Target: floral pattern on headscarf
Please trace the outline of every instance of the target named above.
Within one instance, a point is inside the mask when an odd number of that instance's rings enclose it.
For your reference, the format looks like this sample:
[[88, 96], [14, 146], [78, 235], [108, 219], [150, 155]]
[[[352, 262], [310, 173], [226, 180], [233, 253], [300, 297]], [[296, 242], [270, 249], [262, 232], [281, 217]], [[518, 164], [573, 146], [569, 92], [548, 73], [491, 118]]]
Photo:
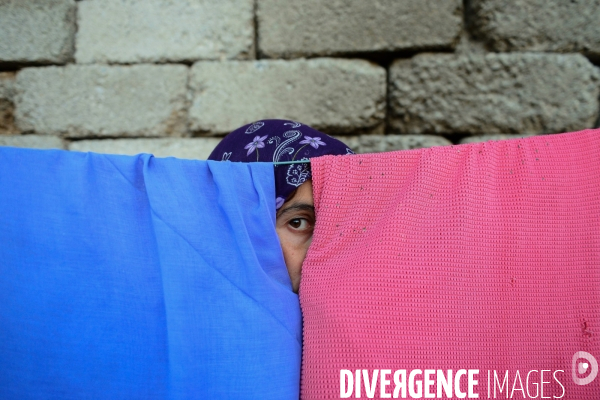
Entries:
[[[209, 156], [208, 160], [242, 162], [277, 162], [310, 160], [310, 158], [326, 155], [338, 155], [355, 154], [344, 143], [330, 136], [295, 121], [285, 120], [261, 120], [241, 127], [233, 131], [222, 140]], [[291, 193], [302, 184], [311, 178], [310, 163], [306, 163], [274, 166], [276, 193], [276, 209], [280, 208]]]

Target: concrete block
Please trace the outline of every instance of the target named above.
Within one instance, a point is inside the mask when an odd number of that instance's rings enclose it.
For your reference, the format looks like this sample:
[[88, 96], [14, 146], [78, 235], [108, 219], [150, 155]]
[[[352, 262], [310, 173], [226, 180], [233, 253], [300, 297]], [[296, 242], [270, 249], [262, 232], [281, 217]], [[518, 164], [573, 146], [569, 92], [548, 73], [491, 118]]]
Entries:
[[71, 65], [64, 67], [25, 68], [17, 74], [16, 117], [17, 124], [22, 130], [45, 134], [64, 135], [68, 137], [105, 136], [181, 136], [186, 134], [187, 103], [186, 96], [186, 86], [189, 68], [181, 65], [85, 66]]
[[9, 135], [11, 136], [0, 135], [0, 146], [7, 146], [24, 148], [47, 149], [65, 149], [65, 144], [61, 139], [55, 136], [33, 135]]
[[4, 72], [0, 74], [0, 134], [17, 134], [19, 131], [14, 122], [14, 105], [13, 101], [15, 92], [14, 86], [15, 80], [15, 74], [13, 73]]
[[480, 135], [477, 135], [464, 138], [460, 140], [460, 144], [474, 143], [491, 141], [512, 139], [529, 137], [532, 136], [536, 136], [533, 134], [484, 134]]
[[195, 132], [218, 134], [229, 132], [242, 125], [259, 119], [276, 118], [296, 120], [328, 133], [348, 133], [360, 131], [382, 132], [385, 113], [386, 89], [386, 71], [381, 67], [362, 60], [318, 58], [319, 59], [286, 61], [277, 60], [218, 62], [198, 62], [192, 68], [190, 83], [192, 103], [190, 110], [190, 129]]
[[295, 57], [307, 55], [328, 55], [363, 52], [436, 49], [450, 49], [454, 47], [462, 27], [462, 0], [379, 0], [375, 1], [353, 0], [305, 0], [300, 2], [292, 0], [258, 0], [257, 6], [258, 32], [258, 45], [260, 54], [270, 57]]
[[542, 51], [573, 52], [580, 51], [598, 56], [600, 55], [600, 0], [579, 0], [575, 1], [555, 0], [470, 0], [469, 21], [474, 33], [483, 39], [496, 51]]
[[9, 72], [0, 72], [0, 100], [6, 100], [12, 102], [14, 97], [15, 91], [15, 73]]
[[453, 145], [447, 138], [431, 135], [361, 135], [359, 139], [358, 153], [372, 153], [393, 151], [400, 150], [406, 150], [438, 146]]
[[600, 94], [600, 70], [592, 65], [585, 57], [577, 54], [569, 55], [526, 53], [467, 55], [419, 55], [407, 60], [396, 61], [390, 68], [390, 125], [393, 131], [412, 134], [431, 133], [437, 134], [518, 133], [550, 133], [580, 130], [594, 125], [600, 109], [598, 98]]
[[386, 152], [400, 150], [406, 150], [438, 146], [453, 145], [450, 141], [444, 137], [431, 135], [388, 135], [373, 134], [369, 135], [337, 136], [335, 137], [343, 142], [357, 154]]
[[182, 61], [234, 59], [250, 59], [254, 53], [254, 31], [253, 0], [231, 0], [221, 1], [199, 0], [113, 0], [93, 1], [87, 0], [78, 3], [78, 26], [76, 59], [78, 63], [128, 63]]
[[198, 159], [205, 160], [220, 141], [220, 138], [159, 138], [147, 139], [144, 138], [140, 139], [118, 139], [86, 140], [74, 141], [69, 144], [68, 149], [76, 151], [114, 154], [133, 155], [141, 153], [147, 153], [152, 154], [157, 157], [174, 157], [186, 159]]
[[61, 64], [72, 60], [74, 49], [74, 39], [76, 28], [76, 2], [72, 0], [0, 0], [0, 63], [33, 64]]

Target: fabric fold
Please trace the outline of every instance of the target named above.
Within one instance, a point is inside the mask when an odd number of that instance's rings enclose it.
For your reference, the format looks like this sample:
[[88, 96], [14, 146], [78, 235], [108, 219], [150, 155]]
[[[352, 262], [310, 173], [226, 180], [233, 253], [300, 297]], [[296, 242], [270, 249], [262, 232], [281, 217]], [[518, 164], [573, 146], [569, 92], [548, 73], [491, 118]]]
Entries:
[[[312, 160], [314, 197], [317, 221], [313, 241], [303, 267], [300, 295], [304, 321], [304, 339], [301, 393], [304, 400], [340, 397], [341, 371], [367, 370], [371, 379], [375, 370], [447, 370], [478, 369], [478, 397], [488, 398], [488, 373], [498, 372], [501, 382], [506, 372], [511, 390], [520, 386], [516, 375], [535, 370], [538, 384], [541, 370], [560, 371], [545, 387], [544, 395], [578, 400], [598, 398], [600, 379], [582, 386], [571, 375], [583, 380], [587, 374], [584, 360], [576, 371], [574, 355], [583, 350], [600, 360], [600, 280], [600, 130], [376, 154], [320, 157]], [[466, 378], [458, 386], [466, 393]], [[386, 391], [392, 394], [393, 381]], [[376, 377], [378, 398], [380, 381]], [[506, 397], [506, 387], [499, 397]]]
[[297, 296], [281, 277], [287, 273], [274, 227], [274, 186], [271, 166], [258, 164], [218, 163], [153, 157], [149, 155], [121, 156], [86, 153], [0, 148], [0, 373], [0, 397], [8, 399], [45, 398], [139, 398], [150, 399], [261, 398], [270, 399], [298, 398], [299, 389], [301, 318]]

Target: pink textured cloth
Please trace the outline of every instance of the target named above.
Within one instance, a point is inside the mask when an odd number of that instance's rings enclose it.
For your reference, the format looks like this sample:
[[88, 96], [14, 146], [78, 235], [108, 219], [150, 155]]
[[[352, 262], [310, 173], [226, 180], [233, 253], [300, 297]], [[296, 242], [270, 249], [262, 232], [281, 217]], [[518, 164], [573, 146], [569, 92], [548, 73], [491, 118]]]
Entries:
[[[575, 384], [572, 367], [585, 368], [584, 359], [572, 359], [577, 352], [586, 351], [600, 361], [600, 129], [581, 132], [386, 153], [345, 156], [325, 156], [311, 160], [317, 222], [313, 242], [304, 264], [300, 295], [304, 319], [304, 338], [301, 393], [303, 399], [339, 398], [341, 394], [341, 370], [368, 370], [371, 377], [375, 370], [441, 370], [478, 369], [476, 392], [482, 398], [494, 397], [494, 370], [501, 384], [508, 370], [507, 389], [501, 392], [496, 386], [496, 397], [517, 399], [534, 397], [534, 382], [540, 383], [540, 371], [545, 369], [543, 397], [583, 400], [600, 399], [600, 375], [587, 385]], [[575, 372], [578, 380], [590, 375], [594, 366], [588, 361], [588, 369]], [[459, 381], [461, 390], [467, 391], [466, 377]], [[363, 384], [360, 398], [368, 398]], [[394, 381], [385, 390], [392, 395]], [[374, 396], [380, 398], [380, 381]], [[493, 381], [488, 386], [488, 370]]]

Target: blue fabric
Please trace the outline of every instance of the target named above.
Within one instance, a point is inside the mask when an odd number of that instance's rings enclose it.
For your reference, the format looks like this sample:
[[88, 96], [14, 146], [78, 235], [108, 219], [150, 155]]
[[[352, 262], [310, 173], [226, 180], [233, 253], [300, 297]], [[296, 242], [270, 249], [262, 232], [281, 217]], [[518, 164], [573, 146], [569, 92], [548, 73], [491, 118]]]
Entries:
[[293, 294], [274, 226], [275, 216], [273, 172], [270, 163], [229, 163], [155, 158], [150, 155], [122, 156], [75, 152], [19, 149], [0, 147], [0, 398], [5, 399], [222, 399], [298, 399], [301, 349], [301, 316], [297, 294]]

